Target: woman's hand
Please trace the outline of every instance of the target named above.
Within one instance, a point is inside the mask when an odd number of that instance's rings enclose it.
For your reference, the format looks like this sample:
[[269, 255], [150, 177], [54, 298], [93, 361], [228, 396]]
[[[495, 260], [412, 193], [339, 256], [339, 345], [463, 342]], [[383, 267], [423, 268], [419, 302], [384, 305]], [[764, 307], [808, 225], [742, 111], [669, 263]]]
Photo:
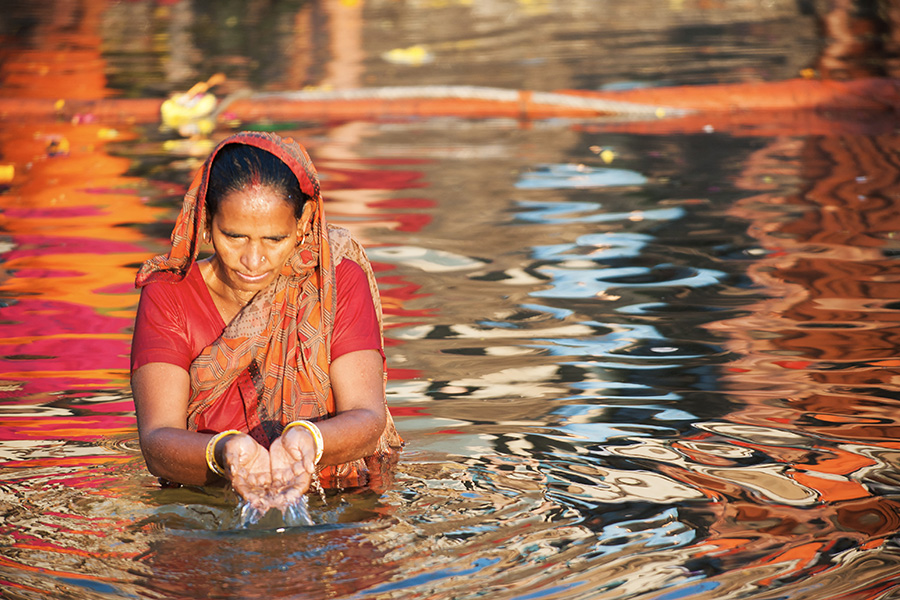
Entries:
[[298, 427], [294, 427], [273, 442], [270, 448], [269, 453], [271, 467], [272, 487], [271, 501], [273, 506], [283, 511], [291, 505], [297, 502], [308, 490], [315, 467], [314, 459], [315, 453], [315, 442], [310, 434]]
[[308, 432], [292, 430], [274, 442], [268, 451], [247, 434], [229, 436], [222, 441], [223, 447], [221, 452], [222, 462], [236, 492], [256, 510], [263, 515], [271, 508], [276, 508], [283, 512], [293, 504], [297, 503], [308, 490], [315, 467], [313, 460], [315, 453], [315, 444]]
[[228, 436], [222, 441], [223, 447], [221, 453], [222, 461], [235, 491], [255, 509], [264, 515], [270, 507], [271, 471], [270, 453], [247, 434]]

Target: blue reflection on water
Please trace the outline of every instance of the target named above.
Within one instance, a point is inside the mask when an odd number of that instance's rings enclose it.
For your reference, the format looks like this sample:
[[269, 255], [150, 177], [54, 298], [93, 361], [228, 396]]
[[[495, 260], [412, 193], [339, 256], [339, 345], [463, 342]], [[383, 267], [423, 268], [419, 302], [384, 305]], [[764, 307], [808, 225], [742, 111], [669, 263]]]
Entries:
[[[595, 261], [638, 257], [645, 246], [653, 240], [652, 236], [646, 234], [630, 232], [608, 232], [583, 235], [577, 238], [575, 244], [560, 244], [545, 246], [534, 246], [532, 254], [537, 260], [566, 260], [574, 257]], [[590, 248], [587, 253], [577, 251]]]
[[520, 189], [564, 189], [643, 185], [649, 180], [638, 172], [629, 170], [601, 167], [592, 167], [584, 165], [561, 164], [543, 165], [533, 172], [524, 173], [515, 186]]
[[[606, 324], [612, 331], [606, 334], [591, 337], [538, 339], [534, 346], [543, 349], [553, 355], [566, 356], [584, 356], [607, 357], [627, 355], [626, 350], [640, 347], [646, 351], [639, 352], [641, 361], [650, 360], [657, 361], [652, 364], [630, 365], [635, 368], [662, 368], [658, 361], [669, 360], [676, 355], [679, 359], [699, 357], [703, 354], [680, 351], [673, 341], [660, 334], [654, 326], [646, 324], [629, 323], [627, 324]], [[596, 327], [604, 326], [594, 321], [584, 323]]]
[[443, 579], [474, 575], [483, 569], [499, 562], [499, 559], [491, 559], [483, 558], [474, 560], [472, 568], [468, 569], [442, 569], [433, 571], [416, 576], [410, 577], [402, 581], [378, 586], [364, 592], [363, 595], [368, 596], [405, 589], [435, 582]]
[[636, 543], [640, 543], [647, 547], [668, 547], [688, 544], [696, 538], [696, 532], [679, 519], [677, 507], [669, 507], [657, 514], [652, 519], [622, 520], [605, 525], [598, 533], [598, 542], [592, 550], [595, 554], [604, 555], [619, 552]]
[[593, 403], [591, 404], [571, 404], [555, 409], [554, 414], [570, 417], [588, 415], [593, 415], [599, 418], [601, 414], [606, 418], [612, 413], [617, 413], [622, 417], [625, 412], [629, 418], [642, 421], [649, 419], [668, 421], [690, 421], [698, 418], [689, 412], [668, 407], [649, 404], [645, 404], [638, 406], [627, 406], [608, 404]]

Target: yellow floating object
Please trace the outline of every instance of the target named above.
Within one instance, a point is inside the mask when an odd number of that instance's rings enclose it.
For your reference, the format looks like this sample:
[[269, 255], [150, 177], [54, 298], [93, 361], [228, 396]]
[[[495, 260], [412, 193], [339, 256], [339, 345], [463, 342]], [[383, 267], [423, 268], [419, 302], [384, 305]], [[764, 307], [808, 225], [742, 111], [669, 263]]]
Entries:
[[0, 165], [0, 183], [8, 183], [12, 181], [14, 177], [15, 173], [15, 169], [14, 165]]
[[182, 125], [177, 128], [180, 135], [184, 137], [188, 137], [207, 136], [215, 130], [216, 123], [214, 119], [210, 118], [201, 118]]
[[204, 158], [213, 150], [215, 144], [212, 140], [206, 139], [198, 139], [167, 140], [163, 142], [163, 149], [167, 152], [193, 157]]
[[160, 108], [163, 125], [176, 129], [192, 122], [209, 116], [215, 109], [217, 102], [216, 98], [211, 92], [191, 97], [186, 94], [176, 95], [164, 101]]
[[200, 82], [192, 86], [187, 92], [173, 95], [161, 104], [160, 113], [163, 127], [177, 130], [183, 137], [207, 136], [215, 129], [218, 100], [208, 89], [225, 81], [225, 75], [217, 73], [204, 82]]
[[434, 58], [433, 54], [425, 47], [421, 45], [416, 45], [405, 48], [393, 49], [381, 55], [386, 61], [394, 64], [415, 65], [420, 65], [432, 62]]
[[46, 150], [49, 156], [59, 156], [68, 154], [70, 149], [70, 144], [67, 138], [63, 137], [52, 136], [49, 139]]

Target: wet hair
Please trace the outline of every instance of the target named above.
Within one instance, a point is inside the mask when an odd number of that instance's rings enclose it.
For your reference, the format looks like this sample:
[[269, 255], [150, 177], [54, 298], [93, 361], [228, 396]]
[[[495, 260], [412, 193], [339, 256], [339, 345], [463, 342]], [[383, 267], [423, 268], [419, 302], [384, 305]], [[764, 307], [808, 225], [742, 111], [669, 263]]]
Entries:
[[312, 199], [301, 190], [297, 178], [288, 166], [273, 154], [251, 145], [234, 143], [227, 145], [220, 150], [214, 158], [210, 169], [206, 200], [208, 220], [211, 220], [217, 213], [220, 202], [231, 193], [259, 185], [271, 187], [293, 208], [296, 218], [300, 219], [306, 201]]

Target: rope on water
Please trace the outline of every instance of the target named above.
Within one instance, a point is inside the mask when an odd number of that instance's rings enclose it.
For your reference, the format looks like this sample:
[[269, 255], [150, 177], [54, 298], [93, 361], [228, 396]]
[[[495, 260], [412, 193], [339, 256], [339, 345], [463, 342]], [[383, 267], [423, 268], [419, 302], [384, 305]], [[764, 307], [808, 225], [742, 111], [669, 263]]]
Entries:
[[500, 88], [473, 86], [397, 86], [387, 87], [340, 90], [312, 90], [269, 92], [252, 94], [253, 100], [279, 99], [291, 101], [338, 101], [424, 99], [451, 99], [489, 101], [508, 103], [522, 102], [526, 98], [531, 103], [537, 105], [557, 106], [601, 113], [640, 115], [659, 115], [663, 113], [668, 116], [681, 115], [690, 112], [681, 109], [605, 99], [581, 95], [550, 92], [526, 92]]

